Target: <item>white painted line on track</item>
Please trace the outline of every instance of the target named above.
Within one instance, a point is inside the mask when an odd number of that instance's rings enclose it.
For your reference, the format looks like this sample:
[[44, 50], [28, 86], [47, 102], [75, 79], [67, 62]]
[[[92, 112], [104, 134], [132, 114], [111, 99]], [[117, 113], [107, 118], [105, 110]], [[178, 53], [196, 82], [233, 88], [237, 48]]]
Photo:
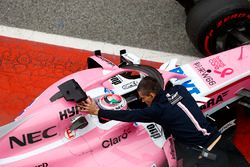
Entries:
[[89, 51], [100, 50], [104, 53], [116, 55], [119, 55], [119, 51], [122, 49], [126, 49], [128, 53], [129, 52], [132, 53], [143, 59], [151, 61], [161, 62], [165, 62], [176, 57], [178, 60], [177, 64], [184, 64], [198, 59], [198, 57], [183, 55], [152, 50], [138, 48], [126, 46], [111, 44], [109, 43], [96, 41], [77, 38], [59, 35], [45, 33], [31, 30], [17, 28], [0, 25], [0, 35], [3, 36], [20, 39], [37, 42], [49, 44], [66, 47], [78, 49], [89, 50]]

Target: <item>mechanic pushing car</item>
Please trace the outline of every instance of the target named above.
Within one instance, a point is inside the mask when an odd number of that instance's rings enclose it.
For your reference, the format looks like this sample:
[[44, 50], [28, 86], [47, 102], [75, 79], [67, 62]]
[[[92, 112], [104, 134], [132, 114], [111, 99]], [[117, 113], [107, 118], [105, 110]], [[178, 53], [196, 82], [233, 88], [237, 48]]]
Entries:
[[141, 109], [115, 110], [105, 110], [98, 107], [94, 100], [90, 98], [77, 104], [79, 105], [81, 111], [86, 112], [90, 114], [97, 115], [100, 120], [115, 120], [127, 122], [154, 122], [162, 126], [164, 130], [173, 135], [176, 142], [177, 156], [183, 158], [183, 166], [211, 166], [216, 167], [222, 166], [224, 167], [229, 166], [229, 160], [227, 155], [221, 147], [226, 144], [222, 141], [220, 132], [208, 122], [197, 105], [196, 102], [186, 88], [180, 85], [173, 86], [165, 91], [164, 92], [156, 79], [147, 76], [142, 79], [138, 86], [137, 90], [138, 94], [142, 101], [147, 104], [148, 107]]

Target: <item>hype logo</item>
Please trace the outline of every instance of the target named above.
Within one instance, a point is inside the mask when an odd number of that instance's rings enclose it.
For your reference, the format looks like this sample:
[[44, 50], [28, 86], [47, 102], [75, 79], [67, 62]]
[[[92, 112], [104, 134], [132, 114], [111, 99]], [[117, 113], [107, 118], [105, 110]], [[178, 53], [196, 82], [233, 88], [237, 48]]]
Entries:
[[235, 71], [231, 68], [226, 68], [221, 71], [220, 69], [226, 66], [222, 60], [221, 60], [219, 56], [216, 57], [211, 59], [210, 58], [209, 62], [214, 68], [214, 73], [219, 74], [220, 74], [220, 77], [223, 78], [227, 75], [229, 75], [233, 73]]

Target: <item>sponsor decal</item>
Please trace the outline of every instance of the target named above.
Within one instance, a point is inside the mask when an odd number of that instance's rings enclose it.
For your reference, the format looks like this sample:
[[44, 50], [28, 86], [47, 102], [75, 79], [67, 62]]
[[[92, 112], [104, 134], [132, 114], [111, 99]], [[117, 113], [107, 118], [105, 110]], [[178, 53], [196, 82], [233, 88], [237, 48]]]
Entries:
[[43, 163], [41, 164], [34, 167], [48, 167], [48, 163]]
[[217, 57], [209, 59], [209, 63], [213, 66], [215, 70], [217, 70], [226, 66], [220, 58], [218, 55]]
[[128, 137], [129, 133], [131, 133], [131, 130], [129, 129], [125, 129], [127, 130], [124, 130], [122, 134], [116, 137], [107, 139], [106, 141], [105, 139], [102, 143], [102, 147], [104, 148], [108, 148], [113, 146], [123, 141], [124, 139], [125, 141]]
[[216, 83], [216, 81], [214, 81], [213, 77], [210, 76], [211, 70], [209, 69], [205, 69], [201, 63], [199, 62], [195, 62], [193, 65], [196, 70], [197, 68], [198, 73], [200, 73], [203, 79], [211, 86], [215, 85]]
[[62, 120], [67, 119], [76, 115], [79, 114], [79, 107], [75, 106], [73, 106], [73, 107], [65, 109], [64, 111], [60, 111], [59, 114], [60, 120]]
[[220, 74], [220, 77], [223, 78], [226, 76], [224, 75], [229, 75], [233, 73], [235, 71], [231, 68], [227, 68], [222, 71], [214, 70], [215, 73]]
[[162, 136], [162, 132], [161, 131], [156, 124], [152, 123], [153, 124], [150, 124], [146, 126], [148, 130], [149, 134], [150, 132], [150, 137], [154, 138], [155, 139], [156, 139]]
[[110, 79], [112, 84], [114, 85], [118, 85], [118, 84], [122, 83], [122, 81], [119, 77], [115, 76]]
[[171, 103], [171, 105], [175, 105], [177, 103], [184, 98], [178, 94], [180, 93], [176, 92], [175, 94], [171, 94], [170, 96], [170, 94], [166, 94], [167, 100], [168, 98], [169, 103]]
[[[187, 88], [187, 89], [190, 93], [191, 94], [199, 94], [200, 92], [200, 91], [193, 82], [192, 80], [187, 80], [189, 81], [184, 82], [182, 85]], [[180, 74], [185, 74], [181, 67], [176, 67], [178, 68], [175, 68], [169, 71], [172, 72]]]
[[99, 58], [107, 63], [112, 66], [114, 66], [116, 65], [107, 59], [101, 56], [98, 56], [98, 58]]
[[205, 104], [201, 106], [200, 107], [201, 110], [209, 109], [210, 107], [214, 107], [213, 106], [218, 104], [224, 101], [224, 97], [228, 95], [229, 90], [227, 91], [226, 91], [220, 94], [216, 97], [211, 99]]
[[65, 130], [65, 137], [70, 140], [74, 138], [75, 138], [76, 134], [75, 135], [75, 131], [71, 131], [69, 127], [68, 129]]
[[114, 91], [107, 88], [104, 88], [104, 93], [107, 94], [114, 94]]
[[235, 71], [231, 68], [227, 68], [221, 71], [219, 69], [224, 67], [226, 66], [220, 58], [218, 55], [217, 57], [210, 59], [209, 62], [214, 68], [214, 73], [219, 74], [220, 74], [220, 77], [223, 78], [226, 76], [224, 75], [229, 75], [233, 73]]
[[135, 87], [139, 84], [138, 83], [137, 81], [133, 81], [131, 82], [126, 84], [121, 87], [126, 90], [127, 89], [131, 89], [129, 88]]
[[11, 149], [15, 148], [14, 147], [14, 143], [15, 144], [22, 147], [27, 145], [29, 144], [33, 144], [41, 141], [45, 139], [53, 137], [57, 135], [57, 133], [53, 132], [55, 133], [50, 133], [50, 130], [56, 128], [56, 126], [54, 126], [47, 128], [42, 131], [38, 131], [25, 134], [23, 134], [21, 139], [20, 139], [15, 136], [10, 136], [9, 139]]

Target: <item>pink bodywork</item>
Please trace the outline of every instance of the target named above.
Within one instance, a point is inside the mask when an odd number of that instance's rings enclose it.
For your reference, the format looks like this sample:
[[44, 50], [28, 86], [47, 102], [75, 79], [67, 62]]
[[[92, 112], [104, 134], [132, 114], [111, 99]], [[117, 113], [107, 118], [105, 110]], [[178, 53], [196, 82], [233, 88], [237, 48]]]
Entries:
[[[23, 167], [32, 166], [36, 167], [59, 166], [88, 166], [92, 167], [107, 166], [139, 166], [143, 167], [154, 166], [161, 166], [168, 158], [169, 166], [177, 166], [175, 152], [172, 143], [172, 137], [167, 139], [162, 147], [157, 146], [143, 126], [135, 123], [127, 123], [112, 121], [105, 124], [100, 124], [95, 116], [88, 115], [79, 112], [74, 102], [68, 102], [63, 98], [50, 102], [49, 98], [59, 91], [57, 86], [70, 79], [75, 79], [82, 88], [91, 96], [88, 92], [93, 89], [101, 87], [106, 87], [112, 90], [112, 84], [106, 81], [111, 77], [123, 72], [132, 70], [123, 69], [99, 59], [94, 56], [93, 58], [101, 64], [103, 68], [88, 69], [75, 73], [60, 80], [52, 85], [47, 89], [29, 106], [24, 111], [14, 122], [1, 128], [10, 129], [4, 135], [0, 136], [0, 166], [17, 167]], [[213, 105], [205, 104], [204, 112], [210, 111], [217, 107], [226, 103], [235, 98], [238, 91], [244, 88], [249, 90], [250, 86], [249, 81], [250, 65], [250, 46], [245, 46], [192, 62], [187, 65], [194, 75], [189, 77], [198, 77], [201, 82], [203, 82], [202, 87], [197, 86], [200, 92], [199, 95], [204, 95], [213, 98], [218, 98], [219, 95], [223, 96], [221, 101]], [[67, 129], [71, 126], [71, 118], [79, 114], [84, 115], [88, 122], [87, 127], [71, 132]], [[161, 71], [163, 77], [165, 82], [172, 78], [182, 79], [186, 76], [166, 71]], [[211, 70], [205, 79], [203, 72]], [[104, 74], [104, 69], [109, 72]]]
[[208, 97], [211, 99], [204, 105], [200, 107], [204, 113], [208, 112], [210, 114], [214, 112], [220, 108], [225, 106], [242, 97], [236, 94], [242, 89], [250, 90], [250, 45], [247, 45], [218, 54], [208, 57], [204, 59], [198, 60], [190, 64], [191, 66], [206, 85], [208, 90], [203, 92], [203, 95]]
[[239, 47], [234, 49], [201, 59], [192, 62], [181, 66], [169, 71], [187, 75], [190, 79], [183, 83], [182, 85], [186, 87], [192, 95], [196, 96], [204, 96], [210, 98], [207, 102], [197, 101], [201, 106], [202, 111], [204, 115], [211, 114], [215, 112], [229, 104], [243, 97], [236, 94], [242, 89], [250, 90], [250, 68], [249, 64], [250, 60], [250, 45], [245, 46]]

